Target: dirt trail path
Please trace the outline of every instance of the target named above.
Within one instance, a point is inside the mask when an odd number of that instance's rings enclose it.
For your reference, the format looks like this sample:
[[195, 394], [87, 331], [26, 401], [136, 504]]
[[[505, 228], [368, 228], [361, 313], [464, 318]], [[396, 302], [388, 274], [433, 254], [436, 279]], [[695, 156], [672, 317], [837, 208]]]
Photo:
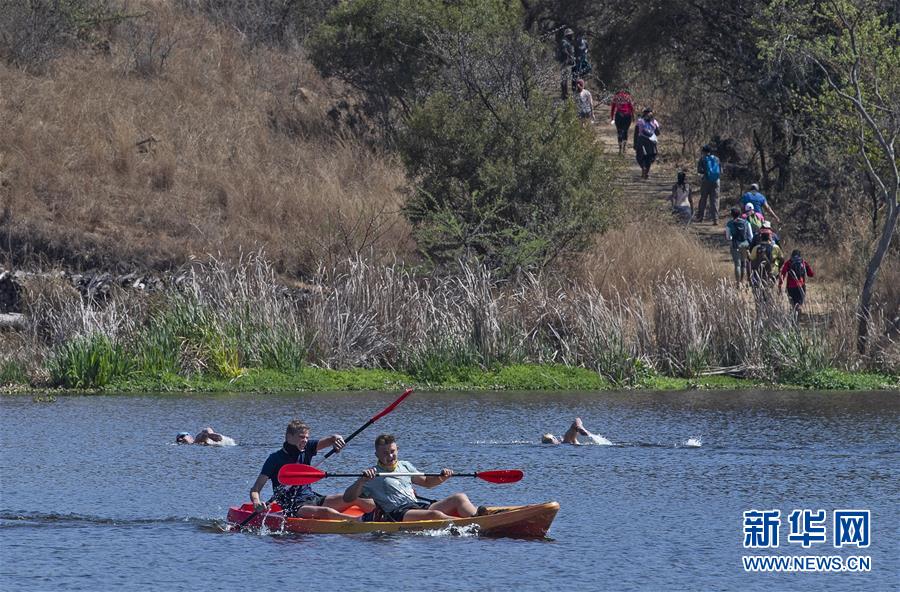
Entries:
[[[632, 127], [629, 134], [629, 141], [624, 155], [619, 156], [627, 165], [617, 182], [630, 211], [647, 213], [654, 216], [669, 220], [671, 208], [667, 199], [670, 194], [680, 164], [686, 168], [688, 181], [695, 187], [693, 197], [695, 208], [699, 200], [699, 187], [695, 181], [697, 176], [685, 160], [676, 155], [667, 154], [665, 143], [665, 129], [661, 135], [662, 140], [660, 157], [652, 167], [649, 179], [642, 179], [640, 168], [635, 159], [631, 144]], [[724, 224], [727, 219], [720, 208], [720, 221], [717, 226], [707, 222], [701, 224], [691, 223], [686, 228], [707, 250], [711, 261], [716, 262], [716, 269], [721, 268], [722, 277], [733, 278], [733, 273], [730, 252], [724, 233]], [[617, 154], [618, 150], [616, 128], [606, 120], [600, 119], [598, 124], [594, 128], [600, 140], [609, 153]]]

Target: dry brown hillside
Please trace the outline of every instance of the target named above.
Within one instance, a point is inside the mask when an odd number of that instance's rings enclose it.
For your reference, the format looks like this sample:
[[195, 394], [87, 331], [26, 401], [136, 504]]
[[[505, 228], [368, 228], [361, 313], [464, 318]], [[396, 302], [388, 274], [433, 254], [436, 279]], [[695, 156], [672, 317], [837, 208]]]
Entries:
[[[345, 91], [321, 79], [301, 55], [271, 50], [247, 50], [235, 32], [217, 27], [205, 18], [181, 12], [168, 3], [146, 2], [139, 7], [151, 11], [144, 19], [119, 25], [108, 33], [109, 43], [75, 49], [51, 63], [46, 73], [36, 76], [0, 63], [0, 173], [2, 181], [2, 241], [7, 263], [48, 262], [77, 267], [169, 267], [208, 253], [232, 254], [262, 247], [279, 270], [290, 275], [308, 272], [317, 261], [367, 251], [408, 253], [412, 248], [400, 210], [403, 169], [390, 158], [378, 155], [347, 133]], [[155, 50], [146, 49], [155, 37]]]

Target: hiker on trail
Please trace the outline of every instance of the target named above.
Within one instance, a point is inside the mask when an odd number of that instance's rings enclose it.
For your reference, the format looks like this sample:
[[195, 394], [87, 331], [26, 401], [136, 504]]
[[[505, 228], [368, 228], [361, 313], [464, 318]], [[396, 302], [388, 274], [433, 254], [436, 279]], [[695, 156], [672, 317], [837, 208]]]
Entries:
[[755, 206], [751, 203], [746, 203], [744, 206], [744, 212], [743, 217], [748, 221], [755, 232], [758, 232], [762, 227], [765, 220], [764, 216], [760, 213], [755, 211]]
[[175, 442], [178, 444], [188, 444], [209, 445], [213, 442], [217, 443], [223, 440], [223, 435], [216, 432], [211, 427], [207, 427], [195, 436], [191, 436], [190, 432], [179, 432], [176, 437]]
[[571, 425], [561, 440], [555, 435], [548, 433], [542, 435], [541, 444], [564, 444], [581, 445], [577, 437], [579, 434], [587, 437], [591, 437], [591, 433], [584, 428], [580, 418], [576, 417]]
[[628, 131], [633, 120], [635, 111], [633, 98], [626, 88], [618, 92], [613, 96], [610, 113], [611, 123], [615, 125], [617, 132], [619, 148], [619, 154], [624, 154], [627, 142], [628, 135]]
[[642, 115], [636, 122], [634, 136], [634, 148], [636, 155], [636, 159], [642, 171], [642, 178], [645, 179], [649, 178], [649, 174], [652, 163], [656, 160], [658, 152], [658, 136], [660, 133], [660, 127], [658, 122], [654, 118], [652, 109], [648, 107], [643, 110]]
[[774, 283], [776, 271], [780, 269], [784, 258], [782, 251], [779, 246], [772, 242], [770, 234], [762, 234], [757, 245], [751, 251], [749, 256], [751, 264], [752, 273], [751, 278], [751, 284], [755, 286], [768, 285]]
[[731, 220], [726, 224], [725, 229], [726, 238], [730, 241], [731, 247], [731, 254], [734, 267], [735, 280], [739, 283], [743, 283], [745, 276], [749, 282], [750, 276], [750, 272], [748, 256], [748, 251], [750, 243], [754, 236], [753, 231], [749, 223], [741, 215], [741, 210], [736, 207], [731, 209]]
[[800, 250], [794, 250], [789, 260], [785, 261], [780, 270], [778, 285], [779, 292], [786, 278], [787, 292], [796, 314], [800, 314], [802, 305], [804, 304], [807, 289], [806, 282], [807, 277], [814, 277], [814, 273], [810, 265], [802, 256]]
[[[696, 221], [701, 223], [708, 218], [715, 226], [718, 222], [718, 216], [720, 193], [721, 164], [717, 156], [713, 155], [710, 145], [703, 145], [697, 166], [697, 171], [701, 178], [699, 207]], [[709, 215], [705, 216], [708, 210]]]
[[575, 58], [573, 41], [574, 37], [574, 33], [571, 28], [566, 28], [559, 43], [556, 56], [561, 65], [561, 75], [560, 86], [562, 99], [567, 99], [572, 70], [575, 65]]
[[593, 101], [591, 93], [585, 89], [585, 81], [579, 78], [576, 82], [576, 92], [574, 97], [579, 119], [583, 128], [588, 122], [589, 119], [591, 123], [595, 122]]
[[[303, 422], [294, 418], [287, 426], [284, 442], [281, 449], [269, 455], [256, 481], [250, 491], [250, 498], [256, 511], [268, 511], [269, 505], [260, 499], [260, 494], [267, 481], [271, 480], [274, 494], [273, 499], [280, 505], [287, 516], [305, 518], [328, 519], [358, 519], [357, 516], [341, 513], [353, 504], [345, 503], [340, 495], [325, 496], [314, 492], [309, 485], [297, 486], [283, 486], [278, 479], [278, 472], [284, 465], [292, 463], [308, 464], [319, 451], [332, 447], [338, 452], [346, 445], [341, 435], [335, 434], [319, 439], [310, 439], [310, 428]], [[355, 505], [367, 512], [375, 507], [369, 500], [359, 500]]]
[[777, 233], [775, 233], [770, 221], [766, 220], [754, 235], [750, 245], [751, 249], [757, 245], [762, 235], [769, 235], [770, 239], [773, 244], [780, 245], [780, 238]]
[[672, 205], [673, 213], [679, 220], [685, 224], [689, 224], [693, 217], [693, 212], [692, 187], [686, 180], [686, 173], [682, 171], [677, 173], [677, 181], [673, 186], [669, 199]]
[[483, 507], [477, 509], [464, 493], [457, 493], [436, 502], [419, 501], [412, 484], [433, 489], [454, 475], [450, 468], [443, 468], [439, 476], [389, 476], [394, 472], [419, 472], [412, 464], [406, 461], [400, 461], [395, 436], [388, 434], [381, 434], [375, 439], [375, 454], [378, 461], [377, 466], [367, 469], [359, 479], [346, 489], [343, 495], [343, 502], [354, 503], [361, 495], [372, 499], [387, 520], [396, 522], [426, 520], [444, 520], [456, 517], [469, 517], [486, 513]]
[[750, 187], [750, 191], [744, 193], [741, 199], [742, 206], [744, 206], [748, 203], [753, 203], [755, 212], [763, 213], [764, 208], [777, 222], [781, 221], [772, 209], [764, 195], [759, 192], [759, 184], [753, 183]]
[[592, 67], [589, 62], [588, 45], [586, 38], [584, 34], [580, 33], [574, 46], [574, 64], [572, 70], [572, 75], [573, 81], [580, 79], [584, 79], [588, 77], [592, 71]]

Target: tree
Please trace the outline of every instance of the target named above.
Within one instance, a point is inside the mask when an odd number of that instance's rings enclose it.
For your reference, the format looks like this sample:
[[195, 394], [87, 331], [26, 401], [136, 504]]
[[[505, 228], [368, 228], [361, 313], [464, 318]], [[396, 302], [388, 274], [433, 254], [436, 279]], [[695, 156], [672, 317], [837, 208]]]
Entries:
[[400, 149], [414, 188], [405, 208], [421, 251], [436, 265], [474, 258], [503, 275], [544, 266], [563, 254], [584, 248], [612, 217], [612, 167], [606, 162], [590, 131], [582, 128], [569, 104], [555, 104], [546, 91], [555, 88], [556, 69], [544, 61], [542, 45], [516, 27], [513, 21], [502, 31], [465, 30], [445, 31], [431, 39], [445, 66], [440, 79], [441, 92], [435, 93], [413, 112], [401, 137]]
[[[821, 125], [834, 131], [833, 142], [851, 144], [878, 191], [881, 205], [885, 211], [880, 236], [867, 264], [857, 310], [858, 319], [857, 346], [861, 354], [866, 353], [871, 315], [871, 302], [879, 271], [896, 232], [899, 214], [898, 199], [900, 180], [895, 144], [900, 129], [900, 25], [891, 22], [884, 3], [873, 0], [772, 0], [767, 13], [774, 35], [760, 44], [764, 52], [772, 62], [788, 61], [798, 69], [812, 69], [818, 76], [818, 93], [814, 100], [807, 102], [806, 108], [819, 116]], [[847, 108], [852, 109], [851, 134], [840, 134], [846, 123]]]

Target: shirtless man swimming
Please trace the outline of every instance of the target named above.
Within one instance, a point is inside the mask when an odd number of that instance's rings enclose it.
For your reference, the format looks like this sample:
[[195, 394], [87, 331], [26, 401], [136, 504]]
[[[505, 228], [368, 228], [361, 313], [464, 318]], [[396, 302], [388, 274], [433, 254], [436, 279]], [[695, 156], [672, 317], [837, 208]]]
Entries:
[[204, 428], [204, 429], [194, 437], [188, 432], [180, 432], [176, 437], [175, 442], [178, 444], [192, 444], [207, 445], [211, 442], [221, 442], [223, 439], [223, 435], [216, 432], [210, 427]]
[[579, 434], [587, 437], [591, 437], [591, 433], [584, 428], [580, 418], [576, 417], [569, 428], [565, 433], [561, 441], [555, 435], [548, 433], [542, 435], [541, 444], [564, 444], [581, 445], [577, 437]]

